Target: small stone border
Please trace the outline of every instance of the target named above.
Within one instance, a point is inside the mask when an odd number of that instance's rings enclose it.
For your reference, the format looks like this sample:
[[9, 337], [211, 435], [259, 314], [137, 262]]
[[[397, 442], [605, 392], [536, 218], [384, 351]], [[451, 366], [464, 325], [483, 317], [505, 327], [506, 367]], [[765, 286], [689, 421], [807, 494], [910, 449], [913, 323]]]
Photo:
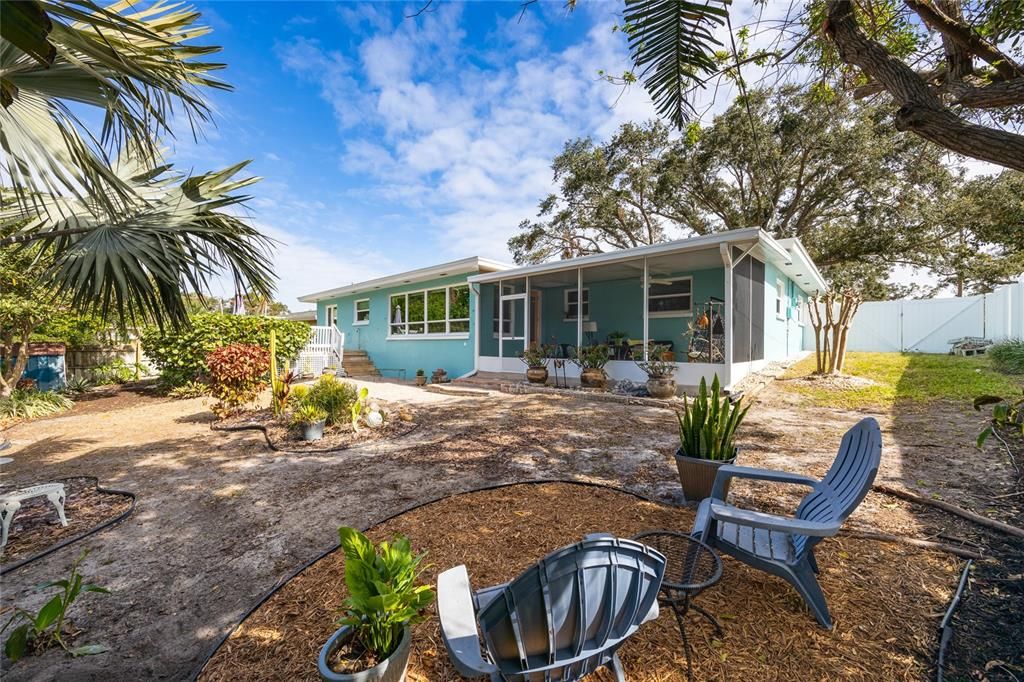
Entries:
[[415, 422], [407, 429], [395, 435], [363, 443], [355, 443], [338, 447], [313, 449], [294, 450], [278, 447], [270, 438], [266, 427], [256, 422], [248, 424], [243, 424], [235, 426], [224, 426], [213, 423], [210, 428], [214, 431], [229, 432], [257, 431], [261, 432], [268, 446], [272, 451], [284, 454], [301, 456], [305, 455], [328, 454], [366, 447], [378, 443], [388, 442], [404, 438], [418, 429], [422, 422]]
[[677, 399], [660, 399], [598, 391], [576, 387], [559, 388], [529, 384], [530, 383], [501, 383], [498, 388], [502, 392], [512, 394], [541, 394], [583, 398], [604, 402], [669, 409], [675, 411], [682, 409], [684, 401]]

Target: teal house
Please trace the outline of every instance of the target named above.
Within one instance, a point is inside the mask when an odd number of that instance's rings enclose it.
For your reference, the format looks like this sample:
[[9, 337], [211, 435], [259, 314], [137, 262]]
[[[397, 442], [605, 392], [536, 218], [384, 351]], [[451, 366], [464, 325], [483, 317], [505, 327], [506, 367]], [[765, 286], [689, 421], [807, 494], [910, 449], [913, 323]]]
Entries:
[[[520, 268], [474, 257], [324, 291], [300, 298], [317, 304], [317, 324], [342, 338], [345, 350], [363, 352], [383, 375], [409, 379], [420, 367], [428, 373], [442, 367], [452, 379], [477, 374], [523, 374], [527, 368], [518, 357], [527, 346], [546, 346], [555, 357], [571, 357], [577, 347], [607, 343], [612, 357], [605, 370], [611, 380], [643, 381], [646, 377], [632, 360], [656, 348], [676, 363], [676, 380], [680, 387], [690, 387], [717, 374], [727, 388], [772, 361], [805, 355], [803, 341], [807, 302], [814, 292], [827, 289], [823, 278], [798, 239], [776, 239], [754, 228], [720, 233]], [[567, 379], [578, 380], [579, 370], [566, 362]]]

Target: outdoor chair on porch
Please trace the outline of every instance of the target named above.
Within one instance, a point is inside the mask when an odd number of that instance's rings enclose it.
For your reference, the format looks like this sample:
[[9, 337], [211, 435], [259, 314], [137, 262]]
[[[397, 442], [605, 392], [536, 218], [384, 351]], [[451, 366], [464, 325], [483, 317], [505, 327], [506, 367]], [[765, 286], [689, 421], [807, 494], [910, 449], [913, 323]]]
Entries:
[[[822, 481], [791, 473], [728, 465], [719, 468], [711, 495], [700, 504], [691, 535], [755, 568], [783, 578], [797, 590], [823, 627], [831, 630], [832, 624], [825, 597], [815, 576], [819, 571], [813, 552], [814, 547], [822, 538], [835, 535], [845, 520], [865, 497], [877, 473], [881, 455], [881, 436], [878, 423], [872, 418], [864, 418], [844, 435], [836, 459]], [[725, 486], [730, 477], [807, 485], [812, 489], [802, 500], [792, 518], [738, 508], [725, 502]]]
[[[458, 566], [438, 575], [438, 610], [444, 642], [456, 670], [466, 677], [488, 676], [493, 680], [570, 682], [605, 666], [610, 667], [619, 682], [626, 680], [616, 651], [642, 624], [659, 616], [657, 597], [665, 573], [665, 556], [639, 542], [603, 535], [588, 535], [584, 540], [551, 553], [511, 582], [471, 592], [466, 566]], [[482, 631], [486, 653], [481, 652], [477, 624]]]

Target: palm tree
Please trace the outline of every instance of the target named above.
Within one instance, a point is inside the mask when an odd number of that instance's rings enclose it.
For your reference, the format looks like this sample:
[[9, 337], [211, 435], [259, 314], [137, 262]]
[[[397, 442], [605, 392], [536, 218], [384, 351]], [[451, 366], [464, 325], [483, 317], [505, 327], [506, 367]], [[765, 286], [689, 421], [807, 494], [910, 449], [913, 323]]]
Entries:
[[[194, 44], [210, 30], [197, 24], [199, 12], [160, 0], [139, 10], [127, 0], [103, 8], [90, 0], [4, 1], [0, 26], [0, 179], [13, 186], [0, 210], [0, 248], [39, 247], [40, 256], [52, 264], [44, 275], [58, 294], [67, 297], [77, 309], [114, 315], [122, 323], [148, 318], [176, 326], [187, 322], [187, 295], [190, 289], [202, 293], [214, 274], [226, 268], [241, 288], [270, 296], [274, 277], [265, 259], [271, 242], [236, 214], [222, 211], [240, 205], [247, 198], [234, 193], [257, 179], [234, 179], [246, 163], [192, 178], [176, 174], [162, 161], [159, 138], [172, 134], [172, 120], [184, 116], [194, 131], [210, 120], [204, 90], [230, 88], [211, 74], [223, 66], [204, 59], [221, 48]], [[77, 114], [83, 105], [103, 112], [102, 130], [92, 131]]]

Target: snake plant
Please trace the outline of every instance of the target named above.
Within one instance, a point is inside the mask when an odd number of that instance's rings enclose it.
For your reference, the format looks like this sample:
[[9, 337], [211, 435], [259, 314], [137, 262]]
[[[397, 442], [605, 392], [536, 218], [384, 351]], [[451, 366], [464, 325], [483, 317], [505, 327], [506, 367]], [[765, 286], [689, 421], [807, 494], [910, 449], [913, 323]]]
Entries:
[[728, 397], [722, 395], [719, 379], [715, 374], [709, 394], [706, 380], [702, 377], [697, 395], [691, 403], [684, 395], [684, 410], [677, 414], [679, 424], [680, 446], [681, 453], [689, 457], [718, 461], [729, 460], [734, 456], [733, 439], [737, 428], [747, 413], [749, 406], [743, 406], [741, 400], [733, 404]]

